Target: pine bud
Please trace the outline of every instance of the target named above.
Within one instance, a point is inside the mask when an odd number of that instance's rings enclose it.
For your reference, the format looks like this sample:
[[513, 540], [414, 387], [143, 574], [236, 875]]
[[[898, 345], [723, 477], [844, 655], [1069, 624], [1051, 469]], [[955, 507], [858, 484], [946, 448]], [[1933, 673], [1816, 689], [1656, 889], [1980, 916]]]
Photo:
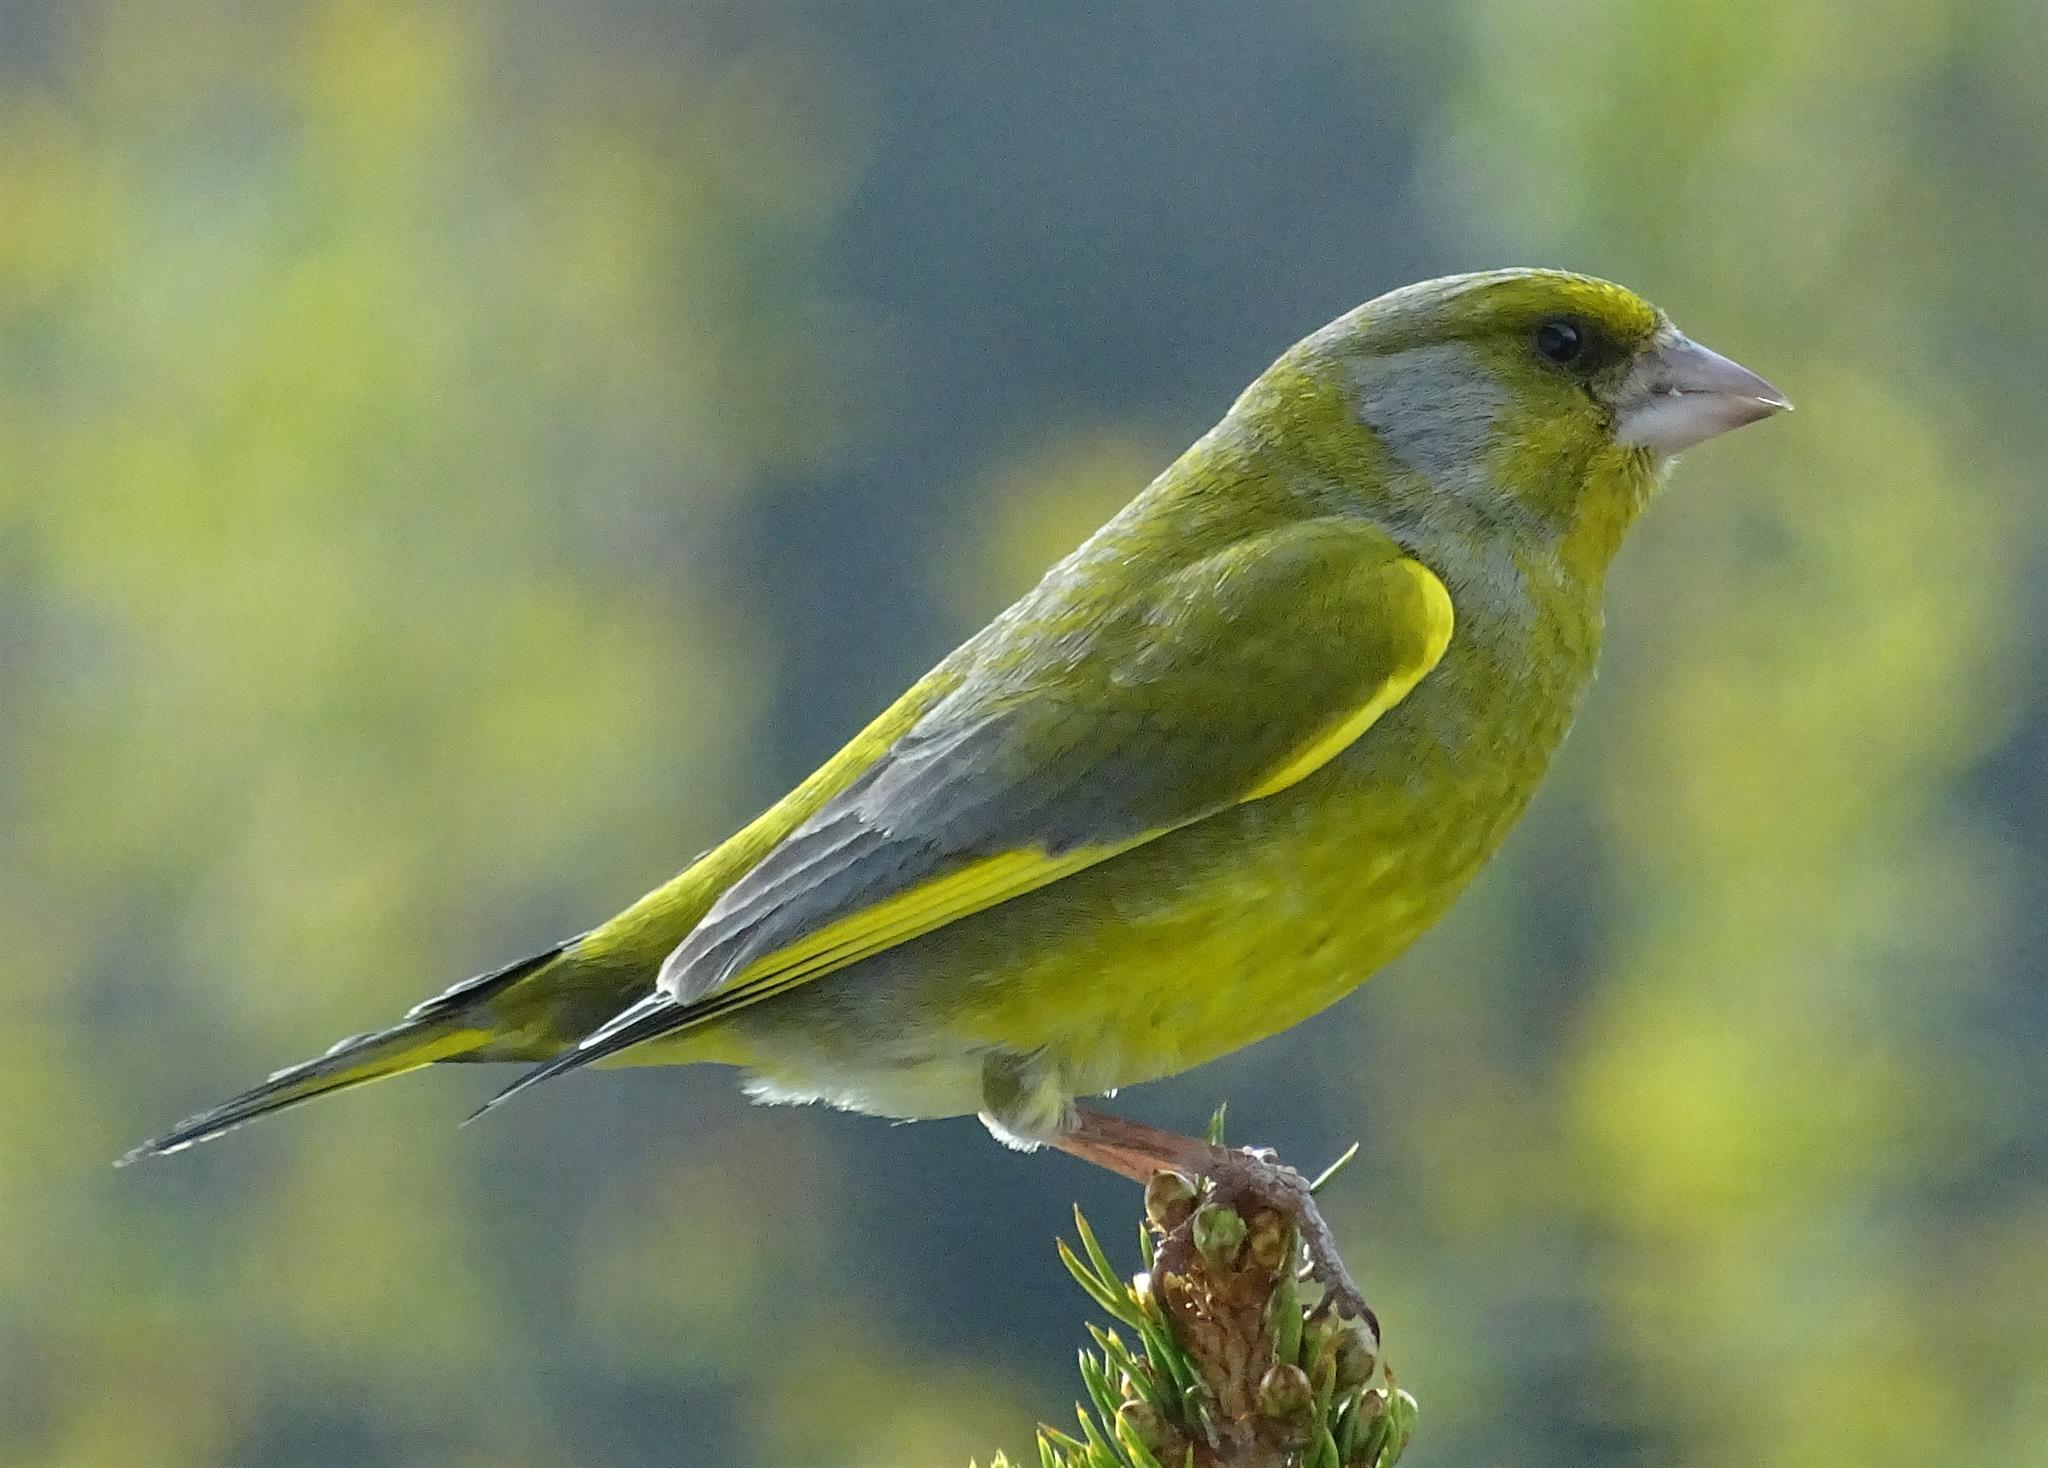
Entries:
[[1297, 1365], [1283, 1362], [1268, 1369], [1261, 1380], [1258, 1395], [1259, 1411], [1266, 1416], [1283, 1422], [1306, 1416], [1315, 1398], [1308, 1375]]
[[1193, 1240], [1200, 1255], [1214, 1270], [1227, 1271], [1236, 1267], [1238, 1253], [1246, 1238], [1246, 1226], [1243, 1219], [1232, 1209], [1212, 1204], [1201, 1208], [1194, 1214], [1192, 1225]]
[[1170, 1233], [1187, 1220], [1194, 1210], [1196, 1194], [1195, 1185], [1186, 1177], [1173, 1171], [1160, 1171], [1151, 1177], [1145, 1188], [1145, 1211], [1150, 1224], [1162, 1234]]

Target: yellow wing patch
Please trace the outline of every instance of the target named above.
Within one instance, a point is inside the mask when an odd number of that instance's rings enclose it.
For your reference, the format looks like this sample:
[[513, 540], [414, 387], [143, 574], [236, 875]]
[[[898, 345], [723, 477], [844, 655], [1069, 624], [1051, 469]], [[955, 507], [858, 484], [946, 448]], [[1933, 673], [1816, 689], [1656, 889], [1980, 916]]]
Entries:
[[718, 999], [759, 988], [761, 997], [823, 975], [1113, 857], [1154, 837], [1148, 833], [1123, 842], [1080, 848], [1055, 856], [1032, 849], [1015, 850], [976, 860], [960, 870], [922, 884], [838, 920], [781, 949], [762, 956], [712, 992]]
[[1423, 635], [1415, 659], [1394, 670], [1363, 704], [1334, 723], [1245, 795], [1244, 800], [1260, 799], [1285, 789], [1315, 771], [1362, 736], [1385, 712], [1399, 702], [1439, 662], [1449, 642], [1454, 626], [1454, 609], [1447, 589], [1436, 575], [1416, 560], [1403, 559], [1394, 564], [1409, 575], [1422, 599]]
[[[1114, 857], [1164, 833], [1156, 829], [1122, 842], [1082, 847], [1056, 856], [1030, 848], [999, 853], [885, 899], [749, 963], [708, 995], [721, 1013], [765, 999]], [[1418, 562], [1403, 558], [1394, 565], [1408, 576], [1419, 598], [1419, 631], [1414, 656], [1394, 669], [1365, 702], [1327, 727], [1236, 803], [1257, 800], [1293, 785], [1348, 747], [1438, 664], [1453, 633], [1454, 613], [1449, 593], [1439, 578]]]

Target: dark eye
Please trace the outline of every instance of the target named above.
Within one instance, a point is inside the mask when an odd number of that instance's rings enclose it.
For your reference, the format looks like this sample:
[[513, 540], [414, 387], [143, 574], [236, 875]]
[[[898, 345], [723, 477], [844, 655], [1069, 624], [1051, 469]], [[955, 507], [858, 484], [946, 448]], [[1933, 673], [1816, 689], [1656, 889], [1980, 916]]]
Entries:
[[1558, 365], [1570, 365], [1580, 360], [1585, 354], [1586, 336], [1579, 326], [1568, 320], [1559, 318], [1544, 322], [1536, 331], [1535, 346], [1540, 355]]

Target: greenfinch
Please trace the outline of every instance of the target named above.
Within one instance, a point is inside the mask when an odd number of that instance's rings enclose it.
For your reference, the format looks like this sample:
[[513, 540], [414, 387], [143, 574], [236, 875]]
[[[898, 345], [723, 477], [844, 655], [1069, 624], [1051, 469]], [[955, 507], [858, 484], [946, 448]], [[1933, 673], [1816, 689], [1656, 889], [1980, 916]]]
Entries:
[[1440, 278], [1381, 295], [1297, 343], [1244, 391], [1219, 423], [1029, 592], [954, 651], [792, 792], [670, 881], [590, 932], [429, 998], [390, 1028], [350, 1040], [174, 1127], [130, 1156], [170, 1152], [282, 1107], [439, 1061], [542, 1061], [503, 1094], [583, 1064], [718, 1063], [741, 1068], [752, 1095], [910, 1119], [978, 1114], [1005, 1143], [1058, 1145], [1139, 1175], [1161, 1155], [1076, 1100], [1182, 1071], [1299, 1022], [1355, 988], [1438, 919], [1522, 814], [1582, 701], [1601, 639], [1603, 577], [1676, 452], [1790, 406], [1766, 380], [1692, 341], [1634, 292], [1578, 274], [1522, 269]]

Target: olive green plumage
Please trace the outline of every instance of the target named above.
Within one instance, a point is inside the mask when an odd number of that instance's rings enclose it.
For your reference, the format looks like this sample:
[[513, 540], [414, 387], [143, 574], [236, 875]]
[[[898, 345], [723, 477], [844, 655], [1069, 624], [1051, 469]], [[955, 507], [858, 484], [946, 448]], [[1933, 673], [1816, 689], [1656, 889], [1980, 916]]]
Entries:
[[1177, 1072], [1298, 1022], [1355, 987], [1440, 916], [1524, 810], [1579, 703], [1599, 648], [1603, 573], [1673, 450], [1786, 405], [1769, 385], [1696, 345], [1622, 287], [1556, 272], [1513, 271], [1428, 282], [1372, 301], [1294, 346], [1248, 388], [1220, 423], [1026, 596], [958, 649], [796, 790], [659, 890], [576, 941], [430, 1001], [397, 1027], [349, 1044], [196, 1118], [140, 1150], [169, 1150], [296, 1101], [437, 1060], [553, 1060], [529, 1079], [586, 1063], [721, 1062], [746, 1068], [754, 1092], [912, 1118], [981, 1112], [1002, 1138], [1026, 1144], [1057, 1134], [1073, 1098]]

